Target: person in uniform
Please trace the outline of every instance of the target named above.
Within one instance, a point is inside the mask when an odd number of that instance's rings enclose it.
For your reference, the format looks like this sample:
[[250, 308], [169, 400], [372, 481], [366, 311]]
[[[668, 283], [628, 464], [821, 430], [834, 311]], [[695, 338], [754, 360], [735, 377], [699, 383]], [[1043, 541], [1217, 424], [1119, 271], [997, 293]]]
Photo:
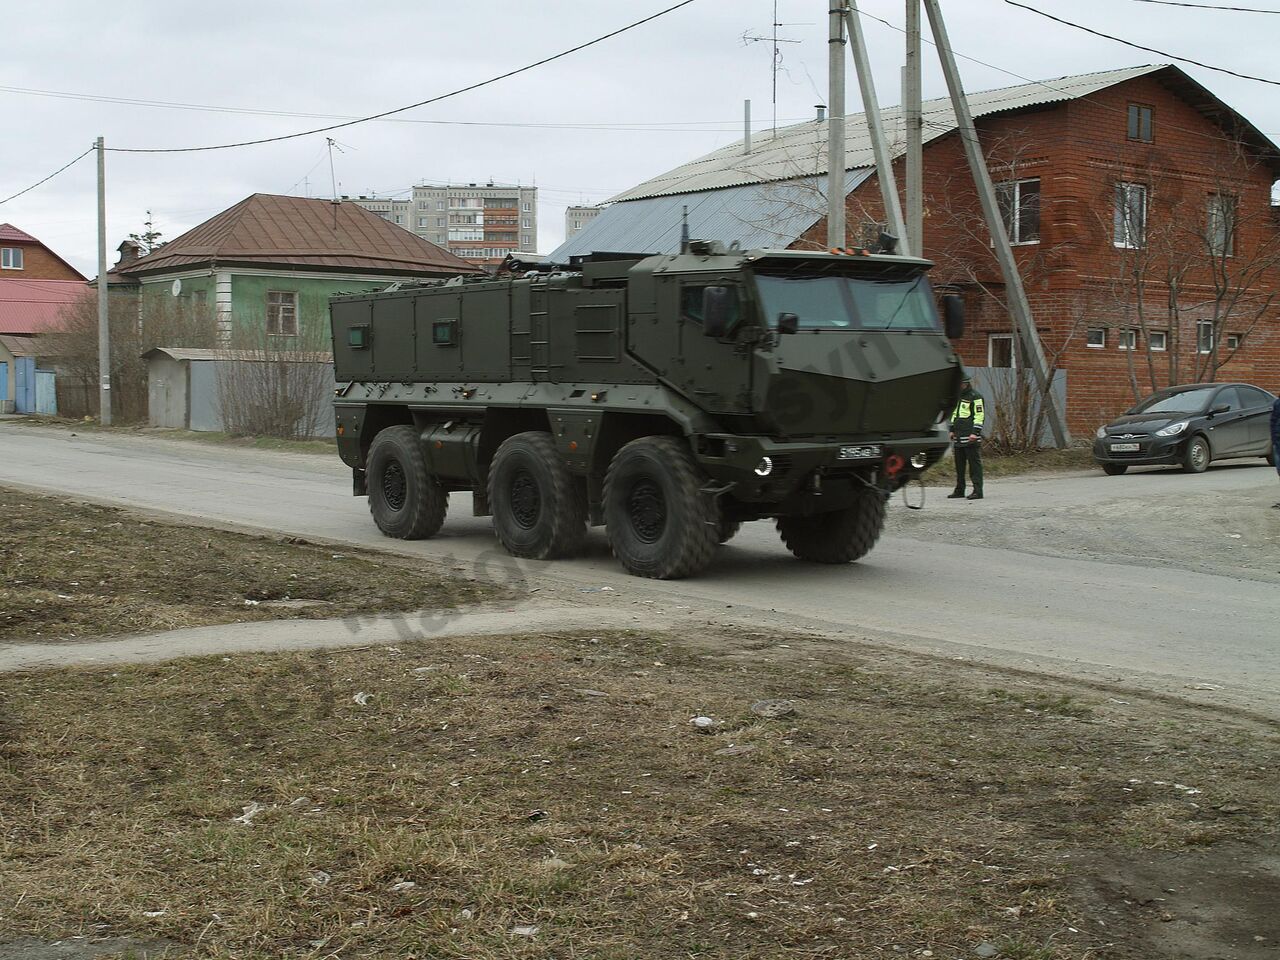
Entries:
[[969, 500], [983, 500], [983, 472], [981, 456], [982, 433], [985, 422], [985, 408], [983, 396], [974, 389], [969, 375], [965, 373], [962, 382], [962, 391], [950, 423], [950, 437], [954, 445], [954, 453], [957, 477], [955, 489], [947, 498], [954, 499], [965, 498], [966, 471], [972, 479], [973, 491], [967, 496]]

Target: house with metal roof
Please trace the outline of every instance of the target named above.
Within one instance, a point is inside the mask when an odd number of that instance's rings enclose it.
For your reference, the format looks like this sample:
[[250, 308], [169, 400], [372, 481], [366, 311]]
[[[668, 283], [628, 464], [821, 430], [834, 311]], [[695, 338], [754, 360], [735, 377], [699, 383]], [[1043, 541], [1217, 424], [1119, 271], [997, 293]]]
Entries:
[[106, 274], [111, 291], [137, 293], [142, 314], [147, 306], [185, 311], [198, 323], [205, 317], [218, 343], [259, 349], [275, 345], [291, 349], [328, 348], [328, 297], [381, 289], [396, 281], [472, 275], [480, 270], [453, 254], [353, 203], [256, 193], [142, 257], [136, 245], [122, 244], [120, 261]]
[[[1145, 65], [970, 93], [968, 100], [1045, 349], [1058, 368], [1068, 372], [1067, 408], [1073, 430], [1090, 430], [1150, 391], [1172, 382], [1231, 377], [1280, 391], [1280, 323], [1271, 307], [1280, 292], [1280, 235], [1270, 201], [1272, 186], [1280, 175], [1280, 149], [1244, 117], [1177, 66]], [[827, 124], [817, 119], [740, 141], [674, 168], [615, 196], [594, 220], [548, 255], [556, 263], [594, 251], [668, 253], [679, 250], [683, 212], [687, 211], [690, 236], [753, 247], [826, 248]], [[956, 346], [967, 365], [1017, 369], [1023, 354], [1003, 301], [1003, 285], [948, 98], [923, 104], [924, 255], [935, 262], [931, 280], [965, 296], [970, 330]], [[866, 115], [846, 118], [846, 247], [874, 243], [884, 219]], [[906, 123], [899, 107], [880, 111], [900, 176]]]

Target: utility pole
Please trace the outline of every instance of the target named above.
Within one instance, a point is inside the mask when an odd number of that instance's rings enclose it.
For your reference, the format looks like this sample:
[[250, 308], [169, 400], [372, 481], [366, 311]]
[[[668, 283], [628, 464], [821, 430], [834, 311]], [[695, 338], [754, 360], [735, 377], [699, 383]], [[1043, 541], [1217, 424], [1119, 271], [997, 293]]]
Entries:
[[105, 176], [105, 140], [101, 136], [96, 140], [97, 160], [98, 248], [98, 322], [100, 423], [105, 426], [111, 425], [111, 411], [110, 342], [107, 271]]
[[905, 168], [906, 228], [909, 249], [915, 256], [923, 256], [923, 139], [920, 0], [906, 0], [906, 57], [903, 78], [903, 108], [906, 142]]
[[1048, 368], [1025, 291], [971, 114], [943, 20], [938, 0], [923, 0], [956, 116], [957, 124], [1005, 284], [1009, 307], [1026, 359], [1030, 362], [1056, 443], [1060, 449], [1070, 444], [1070, 435], [1063, 411], [1059, 408], [1052, 392]]
[[829, 8], [829, 113], [827, 122], [828, 132], [828, 194], [827, 241], [829, 249], [846, 245], [845, 200], [845, 24], [846, 0], [827, 0]]
[[888, 231], [900, 241], [902, 253], [909, 254], [917, 252], [908, 240], [892, 163], [893, 159], [886, 138], [856, 1], [848, 0], [845, 16], [848, 26], [851, 50], [857, 74], [875, 160]]
[[743, 154], [748, 156], [751, 152], [751, 99], [744, 99], [744, 131]]

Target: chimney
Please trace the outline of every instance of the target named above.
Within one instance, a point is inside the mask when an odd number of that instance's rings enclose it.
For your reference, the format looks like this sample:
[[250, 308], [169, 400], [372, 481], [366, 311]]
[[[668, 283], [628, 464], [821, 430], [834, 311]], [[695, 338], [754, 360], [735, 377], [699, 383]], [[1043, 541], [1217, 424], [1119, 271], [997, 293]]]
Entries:
[[748, 156], [751, 152], [751, 102], [749, 98], [744, 101], [744, 131], [743, 154]]
[[118, 246], [119, 257], [115, 266], [119, 267], [139, 259], [141, 255], [141, 245], [132, 240], [125, 240]]
[[824, 122], [826, 118], [826, 106], [822, 104], [815, 105], [816, 115], [816, 122]]

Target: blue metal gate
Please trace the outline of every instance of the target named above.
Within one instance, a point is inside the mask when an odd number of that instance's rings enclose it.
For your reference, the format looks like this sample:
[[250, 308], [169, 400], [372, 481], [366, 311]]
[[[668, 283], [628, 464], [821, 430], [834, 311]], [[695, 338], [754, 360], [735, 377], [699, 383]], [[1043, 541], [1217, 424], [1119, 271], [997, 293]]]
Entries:
[[17, 413], [28, 414], [36, 412], [36, 390], [35, 357], [15, 357], [15, 409]]
[[8, 412], [4, 405], [8, 399], [8, 368], [9, 366], [7, 361], [0, 361], [0, 412]]
[[53, 416], [57, 414], [56, 388], [56, 376], [55, 371], [36, 369], [34, 378], [35, 382], [35, 412], [39, 414]]

